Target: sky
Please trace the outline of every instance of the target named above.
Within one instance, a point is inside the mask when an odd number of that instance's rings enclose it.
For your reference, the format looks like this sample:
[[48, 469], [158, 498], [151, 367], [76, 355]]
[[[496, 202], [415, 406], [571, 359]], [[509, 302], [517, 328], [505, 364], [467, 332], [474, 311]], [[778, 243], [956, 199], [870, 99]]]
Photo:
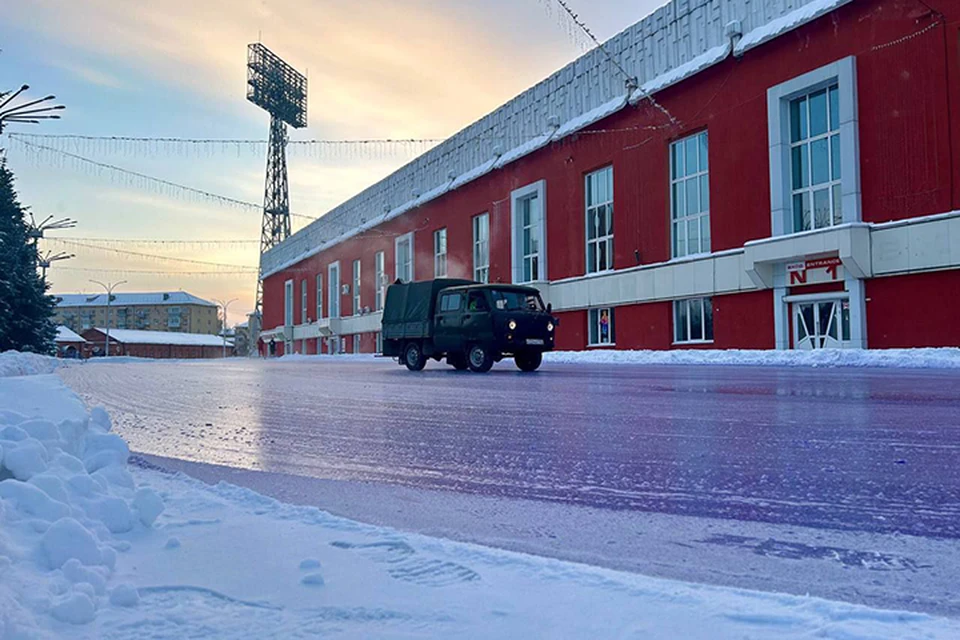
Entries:
[[[35, 0], [7, 4], [0, 27], [0, 90], [32, 85], [24, 95], [35, 99], [51, 93], [66, 107], [61, 120], [35, 125], [12, 125], [3, 133], [266, 140], [269, 116], [245, 100], [246, 45], [259, 40], [309, 77], [308, 127], [290, 132], [291, 140], [327, 139], [446, 138], [584, 53], [590, 43], [553, 0], [202, 0], [167, 0], [155, 3], [120, 0]], [[238, 300], [229, 306], [229, 324], [243, 321], [254, 305], [261, 214], [253, 207], [228, 206], [90, 163], [95, 161], [257, 205], [263, 201], [265, 146], [261, 144], [190, 146], [27, 139], [2, 135], [0, 143], [16, 176], [20, 199], [40, 219], [50, 215], [78, 220], [77, 228], [49, 233], [41, 249], [74, 253], [76, 258], [55, 263], [47, 273], [55, 294], [96, 291], [91, 279], [107, 282], [127, 280], [117, 291], [185, 290], [208, 299]], [[420, 149], [409, 146], [363, 152], [291, 146], [288, 157], [291, 212], [316, 218], [413, 158]], [[608, 39], [663, 4], [663, 0], [568, 0], [569, 5], [602, 41]], [[236, 269], [145, 257], [134, 253], [245, 267]], [[205, 241], [197, 244], [160, 243], [156, 240]], [[294, 217], [294, 231], [310, 220]]]

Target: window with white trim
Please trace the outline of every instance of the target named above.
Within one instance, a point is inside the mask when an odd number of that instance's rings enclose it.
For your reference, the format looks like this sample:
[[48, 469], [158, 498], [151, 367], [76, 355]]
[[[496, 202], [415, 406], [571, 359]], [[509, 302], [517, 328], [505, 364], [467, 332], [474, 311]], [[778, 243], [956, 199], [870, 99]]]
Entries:
[[361, 354], [361, 335], [356, 333], [353, 337], [353, 354]]
[[586, 236], [587, 240], [586, 255], [587, 273], [596, 273], [613, 269], [613, 167], [611, 166], [585, 175]]
[[[285, 287], [284, 292], [285, 296], [284, 300], [285, 304], [284, 311], [284, 326], [292, 326], [294, 323], [294, 285], [293, 280], [287, 280], [285, 283]], [[170, 313], [171, 318], [168, 321], [168, 326], [172, 326], [169, 321], [172, 321], [172, 313]], [[172, 308], [169, 310], [172, 312]]]
[[381, 354], [383, 351], [383, 340], [381, 332], [376, 332], [375, 337], [375, 349], [377, 354]]
[[485, 283], [489, 282], [489, 213], [484, 213], [473, 217], [473, 279], [478, 282]]
[[[323, 275], [318, 273], [316, 276], [316, 317], [319, 322], [323, 317], [323, 303], [322, 305], [323, 297]], [[317, 352], [320, 353], [319, 347]]]
[[447, 276], [447, 229], [444, 228], [434, 231], [434, 278], [442, 278]]
[[674, 340], [675, 344], [713, 342], [713, 313], [711, 297], [704, 297], [674, 301]]
[[674, 258], [710, 252], [710, 226], [709, 211], [710, 207], [708, 149], [708, 133], [704, 131], [672, 143], [670, 147], [671, 186], [670, 190], [671, 212], [672, 252]]
[[340, 278], [339, 261], [329, 265], [328, 270], [328, 314], [331, 319], [340, 318], [340, 300], [341, 296], [340, 287]]
[[385, 255], [383, 251], [379, 251], [375, 255], [375, 310], [380, 312], [383, 308], [385, 291], [386, 287], [385, 262]]
[[839, 116], [839, 86], [835, 84], [793, 99], [789, 102], [790, 136], [791, 200], [793, 216], [793, 232], [824, 228], [842, 223], [841, 172]]
[[770, 143], [771, 220], [773, 236], [827, 228], [844, 223], [860, 221], [860, 185], [856, 69], [856, 58], [850, 56], [768, 89], [768, 108]]
[[352, 272], [352, 284], [353, 314], [355, 315], [360, 315], [361, 311], [361, 259], [357, 259], [353, 261]]
[[592, 346], [611, 345], [615, 344], [614, 321], [614, 308], [596, 308], [588, 310], [588, 345]]
[[545, 182], [541, 181], [517, 190], [511, 193], [513, 234], [512, 242], [513, 248], [513, 283], [524, 283], [546, 280], [545, 203]]
[[395, 269], [396, 279], [405, 282], [409, 282], [413, 281], [414, 273], [414, 259], [413, 234], [409, 233], [397, 238], [395, 242]]
[[307, 280], [303, 279], [301, 282], [301, 324], [306, 324], [308, 320], [308, 311], [307, 307], [308, 299], [308, 289]]

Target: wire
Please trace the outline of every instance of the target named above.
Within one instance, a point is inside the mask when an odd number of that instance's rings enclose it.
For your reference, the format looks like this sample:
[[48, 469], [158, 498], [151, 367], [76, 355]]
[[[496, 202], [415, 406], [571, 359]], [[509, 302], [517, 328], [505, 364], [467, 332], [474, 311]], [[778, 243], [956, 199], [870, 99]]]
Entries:
[[228, 264], [172, 257], [131, 251], [101, 246], [59, 238], [49, 238], [47, 240], [69, 246], [124, 255], [157, 260], [162, 260], [190, 264], [228, 268], [238, 270], [249, 270], [247, 272], [258, 273], [259, 269], [255, 266]]
[[[18, 136], [11, 135], [9, 139], [17, 144], [51, 153], [59, 154], [69, 158], [81, 164], [88, 165], [113, 172], [133, 177], [142, 183], [158, 185], [161, 189], [171, 189], [190, 193], [205, 199], [210, 200], [223, 204], [262, 211], [263, 207], [260, 205], [188, 186], [109, 164], [100, 162], [60, 149], [27, 141]], [[290, 216], [313, 221], [317, 220], [317, 218], [291, 212]]]
[[166, 271], [138, 270], [134, 269], [112, 268], [74, 267], [52, 267], [50, 271], [65, 271], [121, 275], [154, 276], [185, 277], [208, 277], [231, 276], [240, 276], [249, 277], [253, 274], [247, 270], [231, 271], [186, 271], [188, 272]]
[[78, 237], [73, 236], [67, 237], [57, 237], [45, 236], [45, 239], [51, 239], [90, 243], [98, 243], [112, 245], [137, 244], [142, 245], [179, 245], [202, 246], [243, 245], [258, 245], [260, 241], [253, 239], [223, 239], [201, 240], [167, 239], [142, 239], [120, 238]]

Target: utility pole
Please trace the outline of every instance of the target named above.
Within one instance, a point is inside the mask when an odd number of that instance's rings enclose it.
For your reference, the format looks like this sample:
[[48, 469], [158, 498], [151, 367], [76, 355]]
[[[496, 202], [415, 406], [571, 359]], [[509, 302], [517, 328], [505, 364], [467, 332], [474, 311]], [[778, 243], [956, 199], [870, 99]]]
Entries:
[[230, 304], [237, 301], [239, 299], [235, 298], [225, 302], [218, 299], [213, 299], [223, 310], [223, 319], [221, 329], [221, 334], [223, 342], [223, 348], [222, 357], [226, 359], [226, 339], [227, 317], [227, 310]]
[[104, 283], [94, 280], [89, 281], [100, 286], [106, 290], [107, 294], [106, 325], [105, 331], [106, 333], [105, 357], [109, 357], [110, 315], [110, 306], [114, 289], [119, 286], [128, 282], [124, 280], [113, 283]]

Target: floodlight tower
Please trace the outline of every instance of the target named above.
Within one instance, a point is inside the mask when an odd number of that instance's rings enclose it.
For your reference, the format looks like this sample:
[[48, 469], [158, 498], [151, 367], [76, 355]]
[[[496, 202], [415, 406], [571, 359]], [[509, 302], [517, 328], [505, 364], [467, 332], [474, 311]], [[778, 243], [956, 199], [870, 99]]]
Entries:
[[[264, 204], [260, 245], [262, 277], [262, 256], [265, 252], [278, 244], [290, 235], [291, 229], [286, 158], [287, 132], [286, 127], [303, 128], [307, 123], [307, 79], [261, 43], [248, 45], [247, 66], [247, 99], [269, 113], [271, 117], [266, 169]], [[255, 311], [257, 322], [256, 333], [259, 333], [262, 302], [262, 278], [258, 276]]]

